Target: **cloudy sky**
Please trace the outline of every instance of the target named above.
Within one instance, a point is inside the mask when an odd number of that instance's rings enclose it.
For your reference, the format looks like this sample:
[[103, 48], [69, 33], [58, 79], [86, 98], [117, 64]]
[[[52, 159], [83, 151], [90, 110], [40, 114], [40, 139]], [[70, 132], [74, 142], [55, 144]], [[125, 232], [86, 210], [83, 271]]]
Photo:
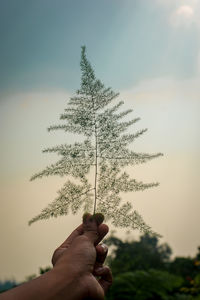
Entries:
[[[199, 228], [200, 224], [199, 158], [200, 144], [199, 140], [200, 78], [200, 0], [41, 0], [0, 0], [0, 143], [0, 238], [0, 279], [11, 278], [22, 280], [28, 275], [36, 273], [39, 267], [49, 265], [53, 251], [80, 221], [81, 215], [64, 217], [37, 223], [28, 228], [27, 222], [56, 197], [56, 192], [63, 184], [63, 179], [54, 177], [30, 182], [30, 176], [56, 160], [56, 156], [42, 154], [41, 150], [45, 147], [78, 140], [79, 136], [69, 136], [61, 132], [48, 133], [46, 129], [49, 125], [56, 123], [64, 109], [69, 98], [80, 87], [80, 46], [86, 44], [88, 57], [96, 72], [96, 76], [115, 91], [120, 92], [119, 100], [125, 100], [124, 108], [134, 108], [133, 117], [142, 117], [135, 130], [148, 127], [148, 132], [135, 142], [134, 149], [150, 153], [163, 152], [165, 156], [129, 171], [132, 176], [147, 182], [160, 181], [160, 186], [151, 190], [140, 192], [126, 196], [153, 229], [163, 235], [161, 242], [167, 242], [173, 248], [173, 255], [194, 255], [200, 242]], [[119, 237], [125, 238], [125, 231], [118, 230]], [[138, 233], [132, 232], [132, 237], [137, 239]]]

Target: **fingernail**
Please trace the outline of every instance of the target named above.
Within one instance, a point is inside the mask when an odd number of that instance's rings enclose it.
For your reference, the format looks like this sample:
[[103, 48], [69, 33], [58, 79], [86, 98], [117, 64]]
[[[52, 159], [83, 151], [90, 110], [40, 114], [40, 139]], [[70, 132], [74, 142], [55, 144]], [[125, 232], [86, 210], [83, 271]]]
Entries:
[[94, 213], [94, 218], [98, 226], [99, 225], [102, 223], [103, 223], [104, 217], [105, 216], [101, 213], [96, 213], [95, 215]]
[[101, 273], [103, 269], [102, 267], [99, 267], [95, 269], [95, 273]]
[[102, 244], [104, 243], [100, 244], [103, 249], [103, 251], [105, 254], [108, 250], [108, 247], [104, 244]]
[[82, 219], [83, 217], [83, 223], [86, 223], [89, 218], [91, 218], [91, 214], [86, 212], [85, 214], [84, 212]]

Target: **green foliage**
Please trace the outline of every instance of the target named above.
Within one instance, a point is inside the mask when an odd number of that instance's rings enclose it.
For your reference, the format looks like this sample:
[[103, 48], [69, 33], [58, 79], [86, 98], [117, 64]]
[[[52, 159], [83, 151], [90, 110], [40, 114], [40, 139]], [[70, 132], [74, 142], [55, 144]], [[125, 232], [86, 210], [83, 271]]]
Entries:
[[178, 293], [177, 293], [173, 295], [168, 299], [171, 300], [197, 300], [197, 299], [192, 297], [192, 296], [187, 295]]
[[40, 275], [41, 275], [51, 270], [53, 268], [49, 266], [46, 267], [42, 268], [44, 267], [40, 267], [39, 270]]
[[120, 272], [126, 272], [138, 270], [148, 270], [152, 268], [155, 269], [159, 269], [163, 270], [167, 269], [167, 264], [171, 255], [171, 251], [170, 247], [166, 244], [158, 245], [158, 241], [157, 237], [152, 237], [146, 234], [147, 235], [142, 236], [139, 241], [127, 242], [123, 242], [115, 237], [111, 237], [104, 242], [109, 246], [113, 245], [115, 246], [112, 255], [109, 259], [109, 263], [112, 269], [114, 276]]
[[189, 277], [193, 276], [192, 277], [196, 275], [197, 268], [196, 267], [194, 263], [194, 259], [193, 259], [189, 257], [178, 257], [174, 259], [174, 260], [170, 265], [170, 271], [175, 274], [180, 275], [181, 275], [185, 278]]
[[153, 270], [146, 271], [139, 270], [134, 272], [130, 272], [124, 273], [117, 275], [112, 286], [109, 294], [108, 299], [122, 300], [140, 300], [161, 299], [165, 300], [169, 299], [169, 294], [174, 290], [175, 290], [181, 286], [182, 281], [181, 277], [176, 276], [169, 273], [165, 271]]
[[175, 257], [172, 261], [170, 258], [172, 252], [170, 248], [167, 244], [159, 244], [157, 238], [146, 234], [141, 236], [139, 241], [126, 241], [124, 242], [112, 235], [105, 242], [112, 250], [107, 260], [107, 264], [111, 267], [114, 278], [114, 283], [106, 299], [111, 300], [137, 299], [146, 300], [152, 299], [183, 300], [200, 300], [200, 270], [199, 251], [194, 258]]
[[[42, 152], [49, 153], [55, 152], [61, 157], [56, 163], [52, 164], [40, 172], [32, 176], [31, 180], [45, 176], [56, 175], [69, 177], [63, 187], [58, 193], [57, 198], [37, 216], [32, 219], [29, 224], [41, 219], [46, 219], [53, 216], [55, 217], [68, 214], [70, 207], [73, 214], [81, 208], [85, 211], [92, 213], [97, 211], [105, 216], [106, 220], [111, 219], [114, 226], [127, 227], [155, 234], [151, 229], [143, 220], [137, 211], [133, 210], [130, 202], [122, 203], [120, 193], [125, 192], [130, 192], [141, 191], [158, 185], [158, 183], [144, 183], [130, 178], [129, 174], [123, 169], [127, 166], [134, 166], [158, 157], [162, 155], [161, 153], [152, 154], [142, 153], [135, 153], [128, 146], [144, 133], [147, 129], [140, 130], [130, 134], [126, 130], [140, 119], [138, 118], [126, 121], [120, 120], [132, 112], [131, 108], [122, 112], [121, 108], [123, 100], [113, 105], [110, 104], [117, 98], [119, 94], [112, 91], [110, 87], [106, 89], [102, 82], [96, 78], [90, 63], [86, 57], [86, 49], [82, 46], [81, 61], [80, 65], [82, 74], [81, 81], [81, 88], [77, 90], [76, 95], [70, 98], [68, 105], [63, 114], [59, 117], [64, 123], [60, 125], [53, 125], [48, 128], [49, 131], [61, 129], [65, 131], [84, 136], [85, 140], [82, 142], [76, 142], [73, 144], [65, 144], [46, 149]], [[92, 182], [88, 179], [95, 178]], [[70, 180], [74, 178], [76, 183]]]
[[188, 279], [188, 283], [187, 285], [182, 287], [181, 290], [184, 293], [188, 295], [200, 295], [200, 273], [198, 274], [194, 277], [194, 278], [193, 280], [190, 276]]

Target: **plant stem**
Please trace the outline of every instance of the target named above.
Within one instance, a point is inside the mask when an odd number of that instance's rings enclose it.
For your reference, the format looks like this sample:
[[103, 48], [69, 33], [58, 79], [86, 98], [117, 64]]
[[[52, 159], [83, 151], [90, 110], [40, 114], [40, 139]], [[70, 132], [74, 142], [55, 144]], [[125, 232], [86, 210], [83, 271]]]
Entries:
[[95, 214], [96, 210], [97, 194], [97, 177], [98, 161], [98, 154], [97, 147], [98, 149], [97, 133], [97, 128], [96, 119], [94, 103], [94, 98], [93, 100], [93, 113], [94, 119], [95, 141], [95, 165], [94, 163], [95, 167], [95, 173], [94, 190], [94, 207], [93, 214]]
[[94, 189], [95, 193], [94, 208], [94, 215], [96, 210], [97, 192], [97, 171], [98, 163], [97, 158], [98, 160], [97, 155], [97, 140], [96, 129], [96, 125], [95, 127], [95, 146], [96, 148], [95, 153], [96, 151], [95, 160], [95, 182]]

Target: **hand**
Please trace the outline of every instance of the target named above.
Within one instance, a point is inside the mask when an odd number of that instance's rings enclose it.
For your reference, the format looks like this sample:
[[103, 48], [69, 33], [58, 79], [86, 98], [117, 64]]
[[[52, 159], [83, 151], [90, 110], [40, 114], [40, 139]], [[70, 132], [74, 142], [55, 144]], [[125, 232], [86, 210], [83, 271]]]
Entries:
[[[66, 239], [62, 245], [55, 250], [52, 259], [54, 270], [57, 271], [58, 276], [62, 276], [63, 280], [69, 279], [70, 275], [71, 282], [75, 284], [76, 295], [76, 299], [92, 299], [103, 300], [106, 292], [112, 283], [112, 277], [110, 269], [103, 264], [107, 254], [107, 246], [98, 244], [108, 232], [108, 226], [104, 224], [97, 225], [97, 222], [89, 213], [84, 222], [72, 232], [70, 236]], [[63, 287], [63, 296], [68, 294], [68, 285], [65, 290]], [[98, 279], [94, 276], [97, 276], [101, 279]]]
[[[86, 299], [103, 300], [105, 293], [112, 283], [112, 277], [110, 269], [107, 267], [102, 267], [108, 250], [99, 243], [108, 231], [107, 225], [103, 224], [97, 225], [97, 223], [91, 215], [87, 215], [82, 225], [79, 226], [54, 253], [52, 260], [54, 266], [53, 269], [34, 279], [4, 293], [0, 294], [0, 300], [13, 300], [17, 299], [24, 300], [33, 300], [37, 299], [50, 300], [81, 300]], [[95, 276], [99, 278], [98, 280]]]

